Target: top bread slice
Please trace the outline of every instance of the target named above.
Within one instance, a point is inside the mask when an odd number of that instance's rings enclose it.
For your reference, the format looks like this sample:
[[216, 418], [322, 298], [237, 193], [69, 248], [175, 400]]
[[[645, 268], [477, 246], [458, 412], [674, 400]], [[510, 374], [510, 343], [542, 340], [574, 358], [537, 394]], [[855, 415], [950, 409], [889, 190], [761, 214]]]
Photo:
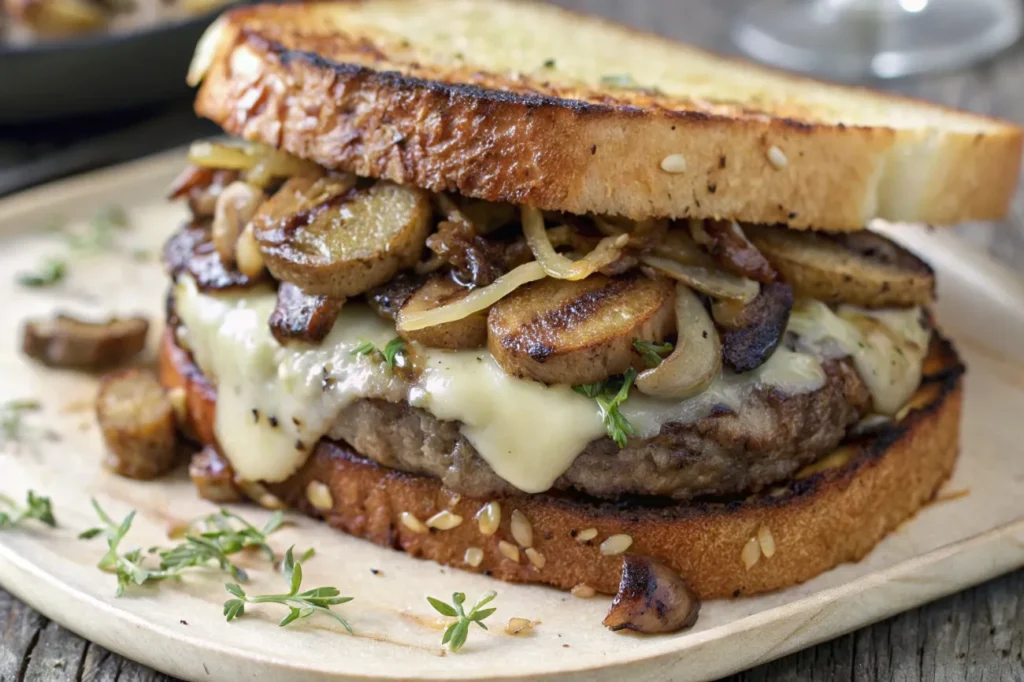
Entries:
[[234, 135], [276, 146], [325, 166], [442, 191], [569, 212], [646, 217], [711, 217], [830, 230], [858, 230], [872, 218], [945, 224], [1003, 217], [1016, 187], [1020, 163], [1023, 130], [1009, 123], [869, 91], [825, 84], [726, 59], [652, 35], [543, 4], [505, 0], [370, 0], [243, 7], [225, 14], [199, 44], [189, 79], [205, 78], [195, 109]]

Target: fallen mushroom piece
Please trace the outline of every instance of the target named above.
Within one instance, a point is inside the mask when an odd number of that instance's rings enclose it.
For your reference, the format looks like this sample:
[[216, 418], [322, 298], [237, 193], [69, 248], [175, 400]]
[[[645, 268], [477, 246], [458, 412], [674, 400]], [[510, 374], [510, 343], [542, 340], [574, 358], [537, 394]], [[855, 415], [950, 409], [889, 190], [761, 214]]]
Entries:
[[433, 309], [462, 299], [470, 293], [471, 289], [461, 285], [446, 274], [435, 273], [407, 299], [398, 312], [396, 318], [399, 334], [408, 341], [416, 341], [428, 347], [456, 350], [480, 348], [486, 344], [488, 331], [487, 320], [487, 309], [481, 310], [455, 321], [410, 331], [402, 329], [403, 315]]
[[675, 632], [694, 625], [698, 617], [701, 604], [699, 598], [679, 575], [661, 563], [648, 557], [628, 554], [623, 557], [623, 568], [619, 588], [603, 624], [613, 631], [626, 629], [641, 633], [651, 634]]
[[282, 282], [278, 289], [275, 308], [269, 319], [270, 330], [275, 339], [283, 345], [293, 341], [309, 343], [320, 343], [332, 329], [345, 302], [345, 299], [308, 295], [292, 283]]
[[910, 252], [884, 237], [868, 231], [848, 234], [834, 234], [803, 232], [785, 228], [750, 225], [745, 227], [747, 235], [796, 293], [828, 303], [843, 302], [870, 308], [901, 307], [927, 304], [934, 298], [935, 282], [933, 272], [929, 266]]
[[736, 222], [725, 220], [690, 220], [690, 232], [695, 241], [706, 247], [717, 264], [728, 271], [746, 278], [763, 283], [772, 282], [777, 278], [777, 274], [763, 254], [750, 241]]
[[488, 347], [498, 364], [510, 375], [555, 384], [589, 384], [621, 373], [634, 365], [643, 366], [633, 346], [635, 339], [660, 342], [673, 330], [674, 284], [666, 278], [649, 278], [635, 272], [630, 275], [612, 278], [596, 273], [582, 280], [545, 279], [517, 290], [494, 304], [488, 316]]
[[421, 256], [431, 224], [431, 204], [426, 192], [388, 182], [378, 182], [367, 188], [354, 186], [354, 177], [325, 176], [317, 179], [306, 177], [291, 178], [259, 210], [253, 220], [254, 232], [268, 269], [276, 279], [297, 284], [305, 293], [338, 297], [349, 297], [361, 294], [388, 281], [400, 270], [414, 266]]
[[174, 409], [168, 396], [154, 374], [135, 368], [130, 368], [107, 375], [102, 379], [96, 401], [96, 416], [109, 452], [105, 465], [117, 474], [131, 478], [145, 480], [153, 479], [172, 469], [179, 462]]
[[732, 302], [716, 301], [712, 306], [712, 314], [719, 327], [722, 341], [722, 359], [727, 366], [740, 373], [752, 370], [760, 366], [772, 355], [783, 337], [793, 304], [793, 291], [788, 284], [773, 282], [762, 286], [759, 296], [746, 305], [738, 305]]
[[703, 303], [691, 289], [681, 283], [676, 285], [675, 308], [675, 324], [677, 332], [677, 342], [671, 354], [656, 367], [646, 370], [639, 375], [635, 385], [642, 393], [661, 398], [684, 399], [701, 392], [719, 375], [722, 361], [722, 350], [717, 331]]
[[214, 502], [223, 503], [237, 502], [242, 500], [242, 494], [234, 481], [234, 474], [229, 462], [212, 446], [208, 445], [192, 456], [189, 466], [189, 477], [196, 488], [201, 498]]
[[108, 367], [125, 362], [143, 350], [145, 346], [149, 323], [145, 317], [134, 317], [121, 319], [111, 318], [103, 322], [84, 321], [65, 314], [59, 314], [51, 319], [29, 319], [23, 327], [22, 349], [25, 354], [50, 367], [92, 369]]

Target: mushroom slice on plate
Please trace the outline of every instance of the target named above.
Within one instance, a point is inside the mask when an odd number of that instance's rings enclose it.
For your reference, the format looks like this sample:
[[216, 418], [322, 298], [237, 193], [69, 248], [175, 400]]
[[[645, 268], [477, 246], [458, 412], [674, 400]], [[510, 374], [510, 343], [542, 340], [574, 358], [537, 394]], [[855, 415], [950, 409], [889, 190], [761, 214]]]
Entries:
[[479, 348], [485, 345], [487, 340], [487, 309], [481, 310], [455, 321], [415, 330], [404, 330], [402, 325], [403, 315], [432, 309], [460, 300], [470, 293], [471, 289], [456, 282], [447, 274], [435, 273], [404, 302], [397, 314], [396, 321], [400, 335], [407, 340], [416, 341], [426, 346], [454, 350]]
[[745, 227], [747, 235], [796, 293], [830, 303], [842, 302], [873, 308], [922, 305], [930, 302], [934, 297], [935, 282], [933, 272], [927, 264], [902, 247], [882, 236], [868, 231], [838, 234], [804, 232], [783, 228], [750, 225]]
[[715, 301], [712, 306], [712, 314], [721, 334], [723, 362], [736, 372], [745, 372], [757, 368], [769, 358], [778, 346], [784, 334], [793, 304], [793, 291], [788, 284], [775, 282], [762, 285], [759, 295], [746, 305], [727, 301]]
[[170, 399], [156, 377], [150, 373], [136, 368], [119, 370], [103, 378], [96, 400], [96, 414], [109, 454], [106, 462], [107, 466], [122, 476], [146, 480], [154, 478], [170, 470], [179, 461], [174, 410]]
[[342, 297], [355, 296], [386, 282], [400, 270], [411, 267], [419, 260], [431, 225], [431, 207], [428, 195], [422, 191], [383, 181], [366, 188], [355, 186], [354, 177], [325, 176], [321, 178], [302, 177], [289, 179], [261, 208], [253, 220], [254, 232], [267, 267], [276, 279], [293, 283], [309, 294]]
[[138, 354], [145, 346], [149, 325], [148, 319], [142, 317], [112, 318], [102, 322], [84, 321], [65, 314], [59, 314], [51, 319], [38, 319], [28, 320], [23, 328], [22, 349], [25, 354], [48, 366], [87, 369], [109, 367], [126, 361]]
[[554, 384], [583, 384], [596, 382], [621, 373], [633, 365], [643, 366], [633, 346], [635, 339], [660, 342], [673, 330], [673, 308], [675, 284], [665, 278], [650, 278], [635, 272], [629, 275], [613, 278], [597, 274], [578, 280], [547, 279], [521, 288], [494, 304], [488, 316], [488, 347], [498, 363], [511, 375]]
[[648, 557], [628, 554], [623, 557], [623, 571], [618, 591], [603, 624], [614, 632], [625, 629], [648, 634], [675, 632], [694, 625], [698, 617], [701, 603], [699, 598], [679, 575], [663, 564]]

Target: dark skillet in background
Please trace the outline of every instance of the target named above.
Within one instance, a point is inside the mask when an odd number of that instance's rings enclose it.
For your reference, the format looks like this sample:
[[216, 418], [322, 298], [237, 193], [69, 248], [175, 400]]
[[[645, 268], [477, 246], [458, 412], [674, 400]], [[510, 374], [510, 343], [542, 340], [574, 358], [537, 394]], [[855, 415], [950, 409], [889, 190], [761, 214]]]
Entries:
[[176, 22], [143, 26], [132, 32], [115, 34], [101, 32], [64, 39], [48, 40], [17, 47], [0, 44], [0, 125], [20, 124], [71, 118], [142, 107], [188, 95], [185, 76], [195, 46], [203, 32], [216, 16], [216, 12]]

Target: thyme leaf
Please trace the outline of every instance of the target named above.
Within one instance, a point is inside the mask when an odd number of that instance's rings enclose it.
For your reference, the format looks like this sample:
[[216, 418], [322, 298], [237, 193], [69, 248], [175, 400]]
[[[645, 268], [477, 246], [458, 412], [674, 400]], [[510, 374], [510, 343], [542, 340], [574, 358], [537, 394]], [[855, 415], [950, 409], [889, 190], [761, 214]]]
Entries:
[[56, 527], [57, 523], [53, 512], [50, 497], [40, 496], [31, 489], [27, 492], [25, 506], [20, 506], [6, 496], [0, 495], [0, 503], [9, 508], [11, 511], [0, 511], [0, 529], [11, 528], [26, 520], [36, 520], [50, 527]]
[[450, 605], [438, 599], [428, 596], [427, 600], [433, 608], [444, 616], [457, 618], [456, 622], [450, 624], [444, 633], [442, 640], [442, 646], [447, 645], [452, 652], [458, 651], [465, 644], [471, 624], [475, 623], [484, 630], [489, 629], [482, 621], [495, 612], [495, 608], [482, 608], [493, 600], [497, 596], [495, 591], [486, 591], [477, 601], [467, 615], [464, 609], [466, 594], [459, 592], [454, 593], [452, 597], [452, 604]]
[[276, 603], [288, 607], [289, 612], [278, 624], [283, 627], [297, 620], [307, 618], [317, 613], [323, 613], [337, 620], [351, 634], [352, 630], [347, 621], [339, 614], [331, 610], [331, 606], [338, 605], [352, 601], [351, 597], [340, 596], [340, 590], [334, 587], [320, 587], [300, 592], [302, 580], [302, 563], [294, 559], [294, 546], [286, 551], [283, 567], [284, 576], [289, 589], [288, 593], [250, 596], [238, 585], [231, 583], [225, 584], [225, 590], [234, 597], [226, 601], [224, 605], [223, 614], [229, 623], [245, 614], [245, 604], [268, 603]]
[[631, 424], [621, 413], [619, 408], [628, 398], [630, 390], [637, 375], [634, 369], [629, 367], [620, 380], [610, 378], [600, 382], [573, 386], [573, 390], [584, 396], [595, 400], [600, 408], [601, 416], [607, 432], [620, 448], [624, 448], [628, 438], [636, 432]]
[[634, 337], [633, 344], [634, 349], [640, 354], [648, 368], [656, 367], [662, 363], [663, 356], [671, 352], [674, 347], [672, 343], [666, 342], [660, 344]]

